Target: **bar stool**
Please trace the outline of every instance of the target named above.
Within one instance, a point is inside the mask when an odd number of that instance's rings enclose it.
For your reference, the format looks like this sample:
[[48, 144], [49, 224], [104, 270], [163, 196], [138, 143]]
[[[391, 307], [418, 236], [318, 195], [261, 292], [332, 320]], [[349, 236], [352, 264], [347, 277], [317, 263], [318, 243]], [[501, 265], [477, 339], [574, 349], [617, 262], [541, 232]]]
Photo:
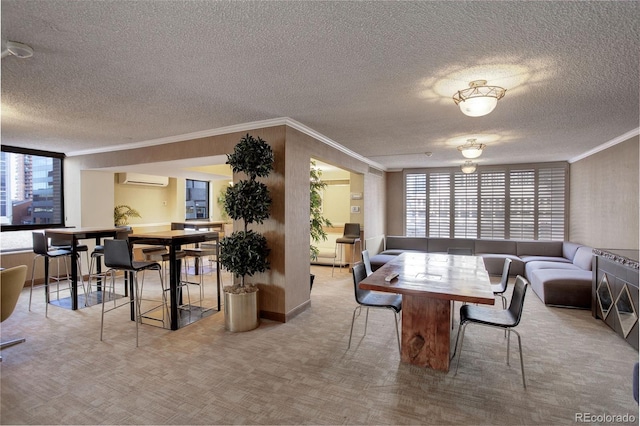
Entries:
[[[188, 258], [194, 258], [194, 274], [198, 276], [198, 281], [191, 281], [185, 280], [186, 285], [196, 285], [199, 287], [200, 297], [199, 305], [202, 310], [202, 302], [204, 298], [204, 258], [210, 258], [215, 256], [217, 261], [219, 247], [218, 249], [218, 244], [206, 243], [197, 248], [185, 248], [184, 251], [188, 262]], [[188, 263], [187, 262], [185, 274], [188, 279]]]
[[[167, 269], [167, 264], [170, 259], [170, 252], [165, 246], [154, 246], [152, 247], [144, 248], [142, 251], [145, 257], [145, 260], [149, 262], [156, 262], [160, 264], [165, 276], [169, 274], [171, 264]], [[189, 289], [186, 282], [186, 271], [185, 274], [184, 279], [180, 273], [178, 285], [178, 291], [185, 287], [187, 291], [187, 305], [191, 304]], [[180, 250], [176, 252], [176, 260], [179, 260], [183, 265], [186, 254], [184, 250]], [[171, 288], [163, 288], [163, 294]], [[181, 268], [181, 272], [186, 269]], [[179, 301], [182, 298], [178, 298]]]
[[[91, 296], [92, 290], [91, 282], [94, 277], [96, 281], [96, 287], [98, 287], [98, 279], [106, 279], [107, 275], [108, 275], [106, 271], [99, 274], [93, 274], [94, 268], [95, 266], [97, 270], [97, 262], [100, 262], [104, 255], [104, 245], [96, 245], [90, 256], [91, 258], [89, 265], [88, 288], [89, 293]], [[116, 234], [115, 239], [126, 240], [129, 234], [131, 234], [133, 231], [131, 226], [119, 226]], [[128, 293], [125, 284], [125, 295], [129, 294]]]
[[114, 299], [114, 307], [105, 311], [105, 304], [106, 298], [102, 297], [102, 308], [101, 321], [100, 340], [103, 341], [104, 317], [104, 313], [125, 306], [133, 304], [133, 309], [136, 326], [136, 347], [138, 347], [138, 322], [142, 322], [141, 301], [141, 289], [138, 284], [138, 272], [149, 270], [157, 270], [159, 274], [165, 308], [163, 308], [163, 324], [164, 322], [164, 313], [166, 306], [162, 268], [160, 264], [156, 262], [138, 262], [133, 260], [131, 248], [127, 240], [106, 240], [104, 246], [104, 258], [105, 264], [109, 269], [112, 278], [111, 287], [115, 288], [115, 271], [122, 271], [126, 273], [131, 273], [133, 277], [131, 296], [127, 302], [117, 305]]
[[[360, 233], [360, 223], [346, 223], [344, 227], [344, 232], [342, 237], [336, 239], [335, 251], [341, 253], [337, 256], [340, 263], [340, 268], [342, 265], [342, 249], [343, 245], [347, 244], [352, 246], [352, 251], [351, 262], [347, 262], [348, 265], [351, 266], [356, 262], [355, 252], [355, 245], [357, 242], [360, 246], [360, 251], [362, 248]], [[335, 264], [335, 257], [334, 259], [334, 266]]]
[[[71, 250], [58, 249], [50, 250], [47, 239], [44, 233], [40, 232], [32, 232], [33, 250], [35, 254], [32, 265], [32, 275], [29, 302], [29, 312], [31, 309], [32, 295], [35, 278], [36, 260], [41, 257], [47, 262], [51, 259], [63, 260], [65, 265], [66, 274], [63, 278], [59, 276], [59, 262], [58, 265], [58, 271], [55, 277], [51, 276], [48, 272], [45, 274], [45, 299], [46, 305], [45, 312], [45, 316], [48, 316], [48, 307], [50, 299], [50, 295], [49, 284], [54, 280], [56, 284], [56, 293], [59, 300], [59, 293], [60, 291], [59, 282], [65, 280], [69, 282], [69, 291], [71, 291], [69, 269], [65, 258], [73, 256]], [[85, 305], [86, 303], [86, 289], [82, 278], [81, 269], [79, 268], [83, 290], [85, 293]], [[79, 259], [75, 259], [71, 261], [79, 261]]]

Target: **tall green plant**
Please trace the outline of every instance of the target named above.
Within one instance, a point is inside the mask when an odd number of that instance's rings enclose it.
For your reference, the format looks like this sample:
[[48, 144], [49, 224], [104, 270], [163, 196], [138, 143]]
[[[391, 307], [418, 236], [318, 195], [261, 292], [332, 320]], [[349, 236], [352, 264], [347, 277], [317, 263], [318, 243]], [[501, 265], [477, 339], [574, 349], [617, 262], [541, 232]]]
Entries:
[[222, 239], [220, 243], [221, 247], [220, 261], [223, 266], [233, 273], [237, 278], [241, 278], [240, 285], [224, 289], [236, 293], [255, 291], [255, 286], [245, 284], [245, 276], [252, 276], [256, 273], [265, 272], [269, 267], [268, 257], [270, 250], [267, 245], [267, 239], [262, 235], [247, 228], [250, 223], [261, 223], [270, 216], [271, 199], [268, 188], [264, 183], [257, 181], [257, 177], [267, 177], [273, 169], [274, 156], [271, 147], [259, 137], [255, 138], [247, 133], [235, 147], [233, 153], [228, 155], [227, 163], [231, 166], [234, 173], [243, 173], [249, 178], [240, 181], [226, 189], [224, 200], [225, 211], [232, 220], [243, 220], [243, 230], [236, 230], [229, 236]]
[[310, 256], [311, 260], [316, 260], [319, 254], [319, 250], [316, 244], [322, 241], [326, 241], [328, 236], [323, 228], [332, 226], [331, 222], [323, 216], [322, 203], [322, 191], [327, 185], [325, 181], [321, 181], [322, 171], [316, 167], [316, 163], [311, 160], [310, 167], [310, 236], [314, 244], [310, 244]]

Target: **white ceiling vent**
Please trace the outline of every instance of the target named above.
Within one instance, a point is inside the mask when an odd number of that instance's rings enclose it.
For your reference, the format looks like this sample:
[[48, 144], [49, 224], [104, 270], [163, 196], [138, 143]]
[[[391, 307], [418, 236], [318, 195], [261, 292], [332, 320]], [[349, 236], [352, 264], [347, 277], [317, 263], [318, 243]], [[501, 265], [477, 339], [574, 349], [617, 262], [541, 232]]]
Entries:
[[119, 173], [119, 183], [121, 184], [140, 185], [149, 186], [166, 187], [168, 184], [169, 178], [164, 176], [160, 176], [150, 175], [135, 173]]

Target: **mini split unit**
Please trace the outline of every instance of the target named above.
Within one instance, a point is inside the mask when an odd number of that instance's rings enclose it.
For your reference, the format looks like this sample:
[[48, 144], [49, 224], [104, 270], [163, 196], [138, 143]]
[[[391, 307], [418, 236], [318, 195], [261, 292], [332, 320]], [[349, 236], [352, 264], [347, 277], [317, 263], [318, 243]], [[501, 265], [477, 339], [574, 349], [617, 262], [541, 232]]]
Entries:
[[169, 177], [149, 175], [136, 173], [119, 173], [118, 182], [121, 184], [137, 185], [150, 186], [165, 187], [168, 185]]

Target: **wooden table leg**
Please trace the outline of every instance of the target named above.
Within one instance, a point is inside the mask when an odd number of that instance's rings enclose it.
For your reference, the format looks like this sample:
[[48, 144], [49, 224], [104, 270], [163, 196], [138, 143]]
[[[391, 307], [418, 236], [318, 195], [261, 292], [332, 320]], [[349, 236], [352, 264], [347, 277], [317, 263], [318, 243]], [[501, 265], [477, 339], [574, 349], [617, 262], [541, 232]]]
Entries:
[[450, 341], [450, 315], [451, 309], [449, 300], [408, 295], [404, 294], [402, 304], [402, 344], [401, 361], [442, 371], [449, 371]]

